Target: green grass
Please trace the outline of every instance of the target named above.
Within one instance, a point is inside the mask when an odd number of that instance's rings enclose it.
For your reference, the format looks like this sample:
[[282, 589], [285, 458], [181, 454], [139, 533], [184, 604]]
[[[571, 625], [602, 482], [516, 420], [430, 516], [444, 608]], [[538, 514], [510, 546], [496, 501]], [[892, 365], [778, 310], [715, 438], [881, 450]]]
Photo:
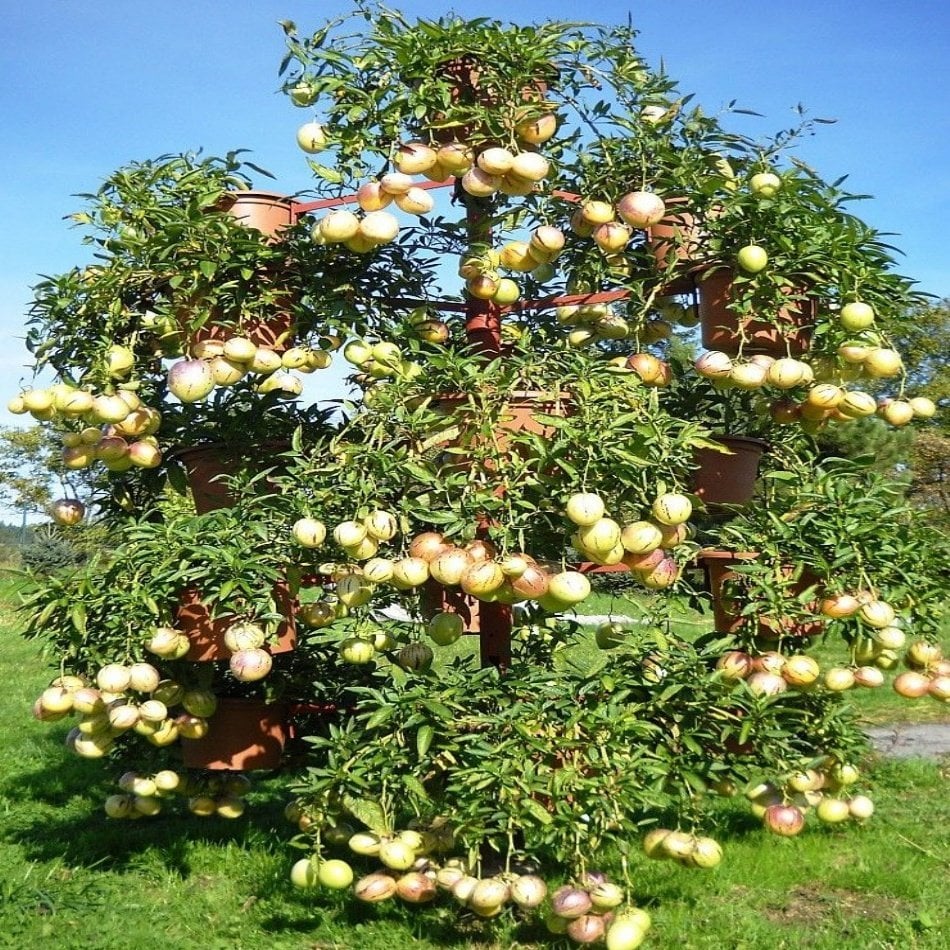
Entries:
[[[398, 905], [356, 906], [339, 896], [291, 890], [286, 877], [296, 853], [289, 847], [279, 776], [258, 781], [247, 815], [235, 821], [164, 816], [132, 823], [107, 820], [100, 807], [116, 776], [106, 763], [76, 759], [63, 748], [66, 723], [36, 723], [29, 715], [30, 704], [51, 674], [36, 657], [35, 645], [20, 639], [10, 610], [0, 612], [0, 748], [0, 947], [134, 950], [257, 950], [384, 950], [456, 948], [534, 948], [558, 946], [535, 926], [503, 921], [494, 925], [461, 920], [449, 905], [417, 915]], [[878, 814], [864, 827], [831, 830], [813, 827], [797, 840], [767, 837], [740, 801], [722, 802], [724, 864], [712, 873], [641, 860], [633, 868], [636, 898], [651, 909], [655, 927], [645, 946], [652, 948], [747, 950], [762, 948], [945, 948], [950, 942], [946, 910], [950, 902], [950, 762], [881, 762], [872, 766]]]

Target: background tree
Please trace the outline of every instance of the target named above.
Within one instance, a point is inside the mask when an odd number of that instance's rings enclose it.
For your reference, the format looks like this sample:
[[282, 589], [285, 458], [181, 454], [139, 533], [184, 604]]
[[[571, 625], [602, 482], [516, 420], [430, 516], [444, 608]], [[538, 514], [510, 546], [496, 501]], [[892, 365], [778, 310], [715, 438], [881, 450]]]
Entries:
[[54, 498], [65, 496], [77, 497], [86, 503], [94, 489], [87, 472], [71, 471], [63, 467], [61, 442], [46, 426], [38, 424], [28, 427], [0, 427], [0, 504], [7, 509], [21, 513], [44, 513]]
[[917, 502], [933, 509], [942, 524], [950, 526], [950, 439], [938, 425], [919, 432], [913, 444], [910, 495]]
[[932, 399], [941, 410], [929, 424], [931, 428], [939, 429], [943, 435], [950, 435], [950, 417], [946, 414], [950, 406], [950, 298], [946, 298], [933, 305], [919, 308], [907, 324], [902, 334], [894, 342], [903, 355], [907, 371], [907, 390], [912, 395], [925, 395]]
[[911, 476], [909, 470], [915, 437], [914, 431], [908, 428], [896, 429], [878, 417], [872, 416], [851, 422], [847, 425], [829, 426], [818, 434], [817, 441], [825, 457], [835, 456], [853, 459], [871, 459], [870, 468], [899, 480], [909, 481]]
[[897, 342], [904, 354], [908, 372], [908, 389], [916, 393], [925, 394], [938, 405], [938, 413], [924, 426], [919, 427], [911, 444], [909, 458], [911, 474], [910, 493], [914, 501], [933, 509], [941, 524], [950, 525], [950, 305], [950, 299], [945, 298], [935, 305], [918, 309], [904, 336]]

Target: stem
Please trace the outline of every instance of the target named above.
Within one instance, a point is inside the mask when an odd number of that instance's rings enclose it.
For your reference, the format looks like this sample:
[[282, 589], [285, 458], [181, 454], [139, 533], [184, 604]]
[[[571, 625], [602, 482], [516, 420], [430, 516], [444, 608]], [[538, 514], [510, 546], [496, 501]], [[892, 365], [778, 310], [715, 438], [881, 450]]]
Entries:
[[942, 858], [933, 852], [923, 847], [900, 833], [898, 833], [897, 837], [913, 848], [917, 850], [941, 864], [950, 868], [950, 860]]

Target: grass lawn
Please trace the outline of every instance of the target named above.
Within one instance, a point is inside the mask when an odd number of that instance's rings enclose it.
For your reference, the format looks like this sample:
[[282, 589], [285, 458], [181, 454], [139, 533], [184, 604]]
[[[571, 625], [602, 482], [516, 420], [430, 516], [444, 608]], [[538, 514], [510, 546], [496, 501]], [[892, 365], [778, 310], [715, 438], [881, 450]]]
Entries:
[[[402, 905], [356, 906], [333, 894], [292, 891], [286, 878], [295, 853], [289, 846], [279, 777], [258, 779], [247, 814], [238, 820], [183, 818], [173, 814], [132, 822], [110, 821], [100, 807], [117, 775], [104, 763], [74, 758], [62, 747], [68, 721], [44, 725], [30, 718], [30, 704], [52, 674], [36, 656], [35, 646], [18, 638], [13, 613], [0, 603], [0, 671], [5, 685], [0, 701], [0, 947], [129, 950], [254, 950], [258, 948], [313, 950], [401, 950], [405, 948], [475, 948], [499, 950], [557, 947], [538, 927], [505, 919], [494, 925], [462, 920], [444, 900], [441, 911], [415, 915]], [[739, 801], [722, 801], [725, 861], [714, 873], [643, 860], [634, 868], [635, 896], [653, 914], [654, 928], [644, 946], [654, 948], [745, 950], [784, 948], [945, 948], [950, 946], [950, 793], [950, 762], [872, 762], [877, 814], [866, 826], [829, 829], [812, 826], [797, 840], [768, 837]]]

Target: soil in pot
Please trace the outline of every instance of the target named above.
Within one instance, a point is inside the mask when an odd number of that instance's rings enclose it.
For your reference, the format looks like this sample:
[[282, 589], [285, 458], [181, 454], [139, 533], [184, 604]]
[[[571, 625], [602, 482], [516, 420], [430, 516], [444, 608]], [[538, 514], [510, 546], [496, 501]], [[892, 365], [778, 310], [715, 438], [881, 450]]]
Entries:
[[207, 735], [199, 739], [181, 739], [183, 762], [187, 768], [243, 771], [258, 769], [272, 769], [280, 766], [283, 750], [289, 736], [289, 703], [267, 703], [257, 700], [224, 697], [219, 699], [216, 711], [210, 719]]
[[699, 311], [703, 347], [735, 355], [741, 351], [745, 354], [764, 354], [776, 356], [801, 355], [809, 349], [818, 303], [814, 299], [791, 300], [777, 312], [771, 320], [753, 316], [741, 317], [730, 308], [733, 274], [727, 267], [704, 273], [697, 282], [699, 294]]

